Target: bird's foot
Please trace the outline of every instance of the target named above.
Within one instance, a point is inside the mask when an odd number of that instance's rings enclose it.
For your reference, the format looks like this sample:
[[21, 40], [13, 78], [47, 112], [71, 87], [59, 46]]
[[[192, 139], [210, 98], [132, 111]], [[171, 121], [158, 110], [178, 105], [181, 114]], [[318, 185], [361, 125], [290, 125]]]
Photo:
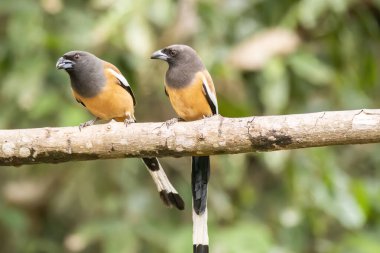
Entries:
[[165, 123], [168, 128], [170, 126], [181, 121], [185, 121], [183, 119], [179, 118], [173, 118], [171, 119], [166, 121]]
[[81, 131], [83, 128], [94, 125], [94, 123], [100, 118], [96, 118], [91, 120], [90, 120], [79, 125], [79, 130]]
[[217, 117], [221, 117], [221, 115], [219, 114], [213, 114], [211, 115], [203, 115], [203, 119]]
[[126, 118], [124, 121], [125, 126], [127, 127], [129, 125], [136, 122], [135, 121], [135, 120], [131, 118]]

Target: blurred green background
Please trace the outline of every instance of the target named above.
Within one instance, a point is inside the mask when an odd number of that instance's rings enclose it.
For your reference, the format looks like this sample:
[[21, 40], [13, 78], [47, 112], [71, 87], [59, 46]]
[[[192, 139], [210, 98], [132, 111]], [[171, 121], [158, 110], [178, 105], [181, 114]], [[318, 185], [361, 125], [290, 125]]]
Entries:
[[[221, 115], [232, 117], [370, 108], [380, 108], [380, 78], [378, 69], [380, 58], [380, 0], [374, 0], [159, 0], [92, 0], [88, 1], [68, 0], [1, 0], [0, 8], [0, 129], [75, 126], [92, 118], [72, 97], [67, 74], [54, 68], [56, 60], [67, 51], [76, 49], [89, 51], [117, 66], [130, 82], [137, 98], [136, 118], [140, 121], [164, 121], [175, 116], [164, 93], [163, 82], [166, 65], [149, 59], [151, 52], [173, 43], [189, 44], [199, 52], [214, 79]], [[209, 229], [211, 253], [291, 253], [295, 252], [320, 253], [380, 253], [380, 147], [374, 144], [322, 148], [254, 154], [212, 156], [212, 176], [209, 189]], [[189, 158], [163, 158], [162, 163], [175, 187], [184, 196], [187, 206], [184, 212], [163, 207], [152, 181], [139, 159], [79, 162], [0, 168], [0, 253], [80, 252], [129, 253], [151, 252], [160, 253], [190, 253], [192, 241], [190, 162]]]

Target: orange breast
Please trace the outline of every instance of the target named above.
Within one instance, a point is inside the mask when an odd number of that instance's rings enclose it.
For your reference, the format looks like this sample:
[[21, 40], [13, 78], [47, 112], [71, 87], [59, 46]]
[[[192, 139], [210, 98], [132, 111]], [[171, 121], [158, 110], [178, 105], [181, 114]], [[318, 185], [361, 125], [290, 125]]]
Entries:
[[88, 110], [95, 116], [105, 120], [115, 119], [119, 121], [122, 121], [128, 117], [133, 117], [134, 113], [134, 109], [133, 102], [131, 95], [124, 89], [116, 83], [112, 83], [105, 86], [99, 94], [94, 97], [90, 98], [86, 98], [79, 95], [73, 90], [74, 97], [83, 102]]
[[210, 107], [206, 99], [203, 89], [203, 83], [201, 78], [195, 78], [191, 85], [189, 85], [183, 88], [177, 89], [170, 88], [169, 86], [166, 86], [166, 90], [169, 96], [170, 101], [174, 109], [180, 118], [189, 121], [200, 119], [204, 116], [211, 116], [212, 112]]

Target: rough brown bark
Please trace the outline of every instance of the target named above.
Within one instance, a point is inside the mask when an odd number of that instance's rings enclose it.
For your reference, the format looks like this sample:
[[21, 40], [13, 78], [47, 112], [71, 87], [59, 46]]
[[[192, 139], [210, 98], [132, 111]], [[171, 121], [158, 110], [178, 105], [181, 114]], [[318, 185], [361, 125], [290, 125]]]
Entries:
[[9, 130], [0, 130], [0, 165], [15, 165], [41, 163], [57, 163], [71, 161], [150, 156], [177, 156], [228, 154], [262, 151], [267, 151], [336, 145], [373, 143], [380, 142], [380, 110], [364, 110], [322, 112], [305, 114], [238, 118], [227, 118], [216, 116], [193, 122], [180, 122], [170, 125], [163, 123], [145, 123], [133, 124], [126, 127], [121, 123], [112, 122], [107, 124], [88, 127], [79, 132], [79, 127], [46, 128]]

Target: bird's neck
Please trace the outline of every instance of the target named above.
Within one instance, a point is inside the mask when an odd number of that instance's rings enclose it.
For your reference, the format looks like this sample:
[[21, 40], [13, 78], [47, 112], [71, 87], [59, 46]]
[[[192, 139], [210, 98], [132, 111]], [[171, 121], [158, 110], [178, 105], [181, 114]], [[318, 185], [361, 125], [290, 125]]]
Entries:
[[104, 75], [100, 75], [96, 74], [98, 72], [92, 72], [91, 70], [90, 74], [82, 75], [81, 72], [69, 72], [71, 83], [72, 89], [78, 94], [83, 97], [87, 97], [88, 98], [96, 96], [102, 90], [106, 83], [106, 81]]
[[167, 72], [166, 73], [166, 84], [171, 87], [174, 88], [181, 88], [186, 86], [191, 83], [192, 80], [194, 76], [194, 72], [184, 69], [183, 67], [177, 66], [173, 65], [175, 66], [169, 66], [169, 68]]

